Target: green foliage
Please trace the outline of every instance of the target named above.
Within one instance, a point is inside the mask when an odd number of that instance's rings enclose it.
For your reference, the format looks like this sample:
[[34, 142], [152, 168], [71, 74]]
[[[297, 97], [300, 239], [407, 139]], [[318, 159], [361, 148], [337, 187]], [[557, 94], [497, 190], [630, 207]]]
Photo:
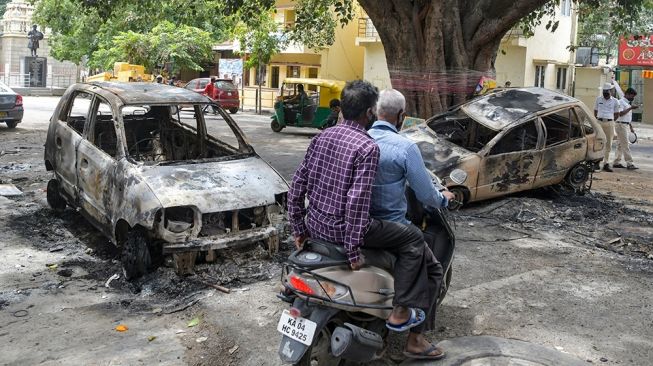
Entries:
[[262, 11], [250, 18], [241, 21], [235, 29], [234, 34], [239, 41], [242, 54], [248, 54], [245, 64], [245, 68], [256, 68], [269, 62], [272, 56], [280, 51], [280, 49], [286, 45], [287, 40], [279, 26], [274, 20], [273, 15], [273, 10], [269, 9], [266, 11]]
[[304, 45], [309, 48], [316, 49], [320, 49], [332, 45], [335, 40], [335, 27], [339, 24], [344, 27], [354, 16], [353, 0], [298, 0], [295, 8], [296, 14], [295, 24], [288, 31], [290, 40]]
[[6, 8], [6, 4], [7, 4], [12, 1], [10, 0], [0, 0], [0, 14], [3, 14], [5, 12]]
[[639, 1], [628, 1], [621, 5], [619, 0], [606, 0], [598, 3], [594, 3], [590, 1], [580, 3], [578, 7], [579, 19], [579, 25], [577, 45], [573, 45], [571, 48], [582, 46], [598, 48], [600, 55], [605, 56], [606, 62], [610, 63], [610, 58], [616, 57], [618, 43], [621, 36], [653, 34], [653, 1], [649, 0]]
[[212, 56], [212, 46], [214, 42], [210, 33], [197, 28], [185, 25], [177, 26], [170, 22], [164, 21], [155, 26], [152, 30], [146, 33], [139, 33], [131, 31], [121, 32], [113, 38], [110, 46], [100, 48], [92, 54], [88, 65], [109, 69], [118, 61], [125, 61], [130, 63], [143, 65], [149, 70], [155, 70], [169, 63], [172, 68], [172, 72], [177, 73], [182, 67], [194, 70], [202, 70], [202, 64], [211, 60]]

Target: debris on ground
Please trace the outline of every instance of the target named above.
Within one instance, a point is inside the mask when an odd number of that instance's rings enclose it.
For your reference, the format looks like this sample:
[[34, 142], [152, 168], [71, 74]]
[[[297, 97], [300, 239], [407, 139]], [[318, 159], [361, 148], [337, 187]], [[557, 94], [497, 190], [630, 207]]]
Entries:
[[19, 196], [23, 194], [23, 192], [14, 185], [12, 184], [0, 184], [0, 196], [4, 196], [8, 197], [13, 196]]
[[115, 326], [115, 330], [119, 332], [124, 332], [128, 330], [128, 327], [126, 325], [122, 324]]

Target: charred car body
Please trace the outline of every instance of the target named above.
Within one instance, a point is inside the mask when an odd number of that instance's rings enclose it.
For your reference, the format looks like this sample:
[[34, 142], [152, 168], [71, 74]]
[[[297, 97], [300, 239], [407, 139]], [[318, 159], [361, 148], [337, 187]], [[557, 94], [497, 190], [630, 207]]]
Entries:
[[[51, 119], [45, 146], [45, 163], [47, 170], [54, 172], [54, 178], [48, 183], [47, 198], [52, 208], [63, 209], [67, 205], [77, 208], [91, 222], [122, 249], [123, 268], [128, 279], [145, 273], [162, 254], [173, 254], [178, 272], [191, 271], [198, 252], [206, 252], [208, 258], [217, 249], [264, 240], [272, 250], [278, 245], [278, 224], [284, 219], [283, 207], [288, 186], [284, 179], [254, 152], [240, 129], [227, 113], [219, 107], [218, 123], [211, 123], [211, 128], [216, 130], [216, 137], [209, 135], [202, 110], [211, 101], [206, 97], [184, 89], [149, 83], [96, 83], [71, 85], [61, 99]], [[192, 108], [180, 111], [179, 105]]]
[[429, 119], [423, 124], [403, 130], [402, 134], [416, 142], [421, 151], [427, 168], [439, 176], [446, 177], [461, 169], [467, 176], [463, 184], [444, 182], [457, 197], [456, 201], [463, 203], [482, 200], [521, 191], [562, 183], [566, 183], [581, 193], [590, 188], [593, 164], [601, 160], [606, 139], [602, 130], [589, 109], [579, 100], [556, 92], [540, 88], [525, 88], [504, 90], [478, 98]]

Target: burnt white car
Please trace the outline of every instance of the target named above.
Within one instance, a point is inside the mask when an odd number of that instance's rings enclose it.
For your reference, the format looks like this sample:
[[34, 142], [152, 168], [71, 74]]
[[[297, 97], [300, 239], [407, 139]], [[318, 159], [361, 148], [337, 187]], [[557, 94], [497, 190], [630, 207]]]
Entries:
[[211, 118], [209, 135], [205, 117], [200, 111], [212, 102], [206, 97], [185, 89], [150, 83], [96, 83], [71, 85], [61, 99], [50, 121], [44, 156], [46, 169], [55, 173], [47, 188], [47, 201], [55, 209], [64, 209], [67, 205], [77, 209], [121, 249], [125, 277], [132, 278], [144, 274], [165, 254], [172, 254], [179, 273], [191, 271], [197, 252], [203, 252], [210, 258], [215, 250], [258, 241], [266, 241], [272, 250], [278, 245], [279, 227], [283, 226], [285, 199], [288, 188], [286, 181], [254, 151], [233, 119], [218, 106], [219, 115]]
[[405, 129], [401, 133], [417, 143], [428, 169], [438, 176], [445, 177], [445, 184], [457, 196], [453, 208], [468, 202], [478, 201], [517, 192], [557, 184], [566, 183], [581, 194], [590, 188], [593, 166], [602, 159], [606, 141], [605, 135], [590, 110], [578, 99], [553, 91], [541, 88], [518, 88], [499, 91], [475, 99], [429, 119], [423, 124]]

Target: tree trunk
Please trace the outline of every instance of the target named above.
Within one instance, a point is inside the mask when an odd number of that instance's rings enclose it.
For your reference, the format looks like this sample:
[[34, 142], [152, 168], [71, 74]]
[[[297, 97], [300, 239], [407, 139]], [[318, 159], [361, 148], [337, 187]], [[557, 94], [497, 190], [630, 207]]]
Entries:
[[524, 16], [551, 0], [396, 0], [358, 0], [375, 25], [384, 47], [392, 85], [407, 97], [407, 111], [410, 115], [427, 118], [469, 98], [482, 76], [494, 77], [494, 62], [502, 37]]

